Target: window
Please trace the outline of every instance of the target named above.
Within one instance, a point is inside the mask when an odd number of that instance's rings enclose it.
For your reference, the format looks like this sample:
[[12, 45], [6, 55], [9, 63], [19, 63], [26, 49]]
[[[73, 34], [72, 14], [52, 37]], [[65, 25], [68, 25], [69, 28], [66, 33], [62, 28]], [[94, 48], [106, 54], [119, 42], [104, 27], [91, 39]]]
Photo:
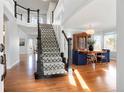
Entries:
[[112, 52], [116, 51], [116, 34], [114, 33], [108, 33], [104, 35], [104, 48], [106, 49], [110, 49], [110, 51], [114, 51]]
[[37, 23], [37, 18], [36, 17], [32, 17], [31, 22], [35, 24]]
[[101, 44], [102, 40], [101, 35], [95, 35], [94, 38], [95, 42], [94, 46], [94, 50], [101, 50], [102, 45]]
[[[31, 22], [37, 24], [37, 17], [32, 17], [32, 18]], [[40, 17], [39, 22], [42, 23], [43, 23], [43, 18]]]
[[40, 23], [43, 23], [43, 18], [40, 18]]

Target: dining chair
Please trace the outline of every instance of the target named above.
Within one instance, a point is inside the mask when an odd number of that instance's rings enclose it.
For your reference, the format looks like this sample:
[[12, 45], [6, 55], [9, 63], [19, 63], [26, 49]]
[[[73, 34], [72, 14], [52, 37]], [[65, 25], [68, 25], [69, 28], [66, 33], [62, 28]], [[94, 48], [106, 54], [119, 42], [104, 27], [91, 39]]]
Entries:
[[97, 62], [97, 58], [96, 53], [92, 52], [88, 52], [87, 55], [87, 64], [92, 63], [96, 63]]

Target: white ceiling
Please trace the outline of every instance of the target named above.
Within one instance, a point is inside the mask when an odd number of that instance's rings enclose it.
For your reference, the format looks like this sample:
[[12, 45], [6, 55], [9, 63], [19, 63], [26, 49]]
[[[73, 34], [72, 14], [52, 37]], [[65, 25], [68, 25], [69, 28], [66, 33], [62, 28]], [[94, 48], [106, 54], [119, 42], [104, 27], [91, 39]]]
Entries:
[[[69, 8], [71, 11], [71, 16], [65, 17], [66, 21], [64, 23], [64, 27], [68, 29], [68, 28], [75, 29], [79, 29], [80, 31], [83, 30], [87, 29], [90, 24], [96, 31], [100, 31], [116, 28], [116, 0], [92, 0], [92, 2], [89, 2], [89, 0], [86, 2], [83, 3], [85, 4], [82, 4], [82, 6], [78, 7], [78, 5], [76, 5], [76, 2], [70, 2], [70, 5], [72, 6]], [[39, 8], [37, 7], [43, 4], [41, 3], [45, 3], [42, 5], [48, 4], [48, 2], [44, 2], [41, 0], [25, 0], [26, 2], [32, 1], [32, 3], [35, 2], [35, 6], [31, 5], [33, 9], [34, 8]], [[32, 30], [31, 31], [32, 27], [28, 32], [26, 28], [23, 28], [24, 32], [25, 30], [27, 34], [33, 35], [37, 35], [37, 30], [36, 28]], [[74, 8], [71, 8], [73, 6], [75, 6], [76, 10], [75, 8], [74, 11], [71, 10], [72, 9]], [[46, 10], [45, 10], [47, 13], [48, 6], [46, 6]], [[31, 6], [28, 4], [24, 3], [24, 5]], [[24, 1], [24, 0], [20, 0], [20, 1]], [[75, 1], [77, 0], [73, 0], [71, 1]], [[66, 9], [66, 13], [68, 13], [67, 11]], [[81, 5], [79, 2], [78, 4]], [[82, 1], [84, 1], [86, 0], [82, 0]], [[81, 0], [80, 0], [80, 3], [81, 1]], [[38, 2], [38, 6], [37, 4]]]
[[78, 3], [77, 0], [65, 0], [64, 3], [64, 20], [63, 21], [65, 22], [67, 20], [73, 15], [81, 8], [85, 7], [87, 5], [94, 0], [78, 0]]
[[106, 29], [115, 28], [116, 26], [116, 0], [92, 0], [92, 2], [91, 2], [84, 7], [85, 6], [81, 6], [83, 7], [75, 11], [75, 13], [73, 13], [73, 14], [64, 24], [65, 27], [70, 28], [74, 28], [74, 29], [76, 28], [87, 29], [90, 24], [94, 29], [98, 30], [102, 30]]
[[47, 13], [49, 6], [50, 1], [51, 2], [55, 2], [55, 3], [59, 0], [45, 0], [47, 1], [43, 0], [17, 0], [17, 3], [27, 8], [30, 8], [36, 10], [36, 9], [40, 9], [40, 13], [43, 14], [47, 14]]

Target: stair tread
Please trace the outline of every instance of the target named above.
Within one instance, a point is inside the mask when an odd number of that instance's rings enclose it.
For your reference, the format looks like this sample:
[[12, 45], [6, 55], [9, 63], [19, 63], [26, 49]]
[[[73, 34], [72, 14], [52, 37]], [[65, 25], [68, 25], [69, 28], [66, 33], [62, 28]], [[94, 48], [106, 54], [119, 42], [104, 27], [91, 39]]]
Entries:
[[54, 30], [51, 24], [42, 24], [40, 25], [41, 33], [41, 37], [42, 47], [41, 45], [42, 49], [42, 54], [40, 56], [43, 63], [44, 73], [44, 75], [49, 75], [60, 74], [64, 74], [66, 73], [65, 69], [65, 65], [62, 61], [62, 57], [61, 59], [59, 48], [56, 37]]
[[64, 74], [68, 73], [64, 70], [62, 69], [58, 70], [60, 71], [56, 70], [44, 71], [44, 75], [51, 75], [52, 74], [53, 75], [58, 74], [62, 73], [60, 74]]

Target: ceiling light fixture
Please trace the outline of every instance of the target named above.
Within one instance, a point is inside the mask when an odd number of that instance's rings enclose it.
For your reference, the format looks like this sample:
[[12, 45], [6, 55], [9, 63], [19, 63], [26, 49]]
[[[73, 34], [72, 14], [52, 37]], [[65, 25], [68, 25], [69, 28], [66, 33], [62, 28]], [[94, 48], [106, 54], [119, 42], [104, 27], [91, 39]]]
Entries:
[[92, 35], [96, 32], [95, 31], [94, 28], [93, 30], [90, 24], [88, 30], [86, 30], [86, 33]]

